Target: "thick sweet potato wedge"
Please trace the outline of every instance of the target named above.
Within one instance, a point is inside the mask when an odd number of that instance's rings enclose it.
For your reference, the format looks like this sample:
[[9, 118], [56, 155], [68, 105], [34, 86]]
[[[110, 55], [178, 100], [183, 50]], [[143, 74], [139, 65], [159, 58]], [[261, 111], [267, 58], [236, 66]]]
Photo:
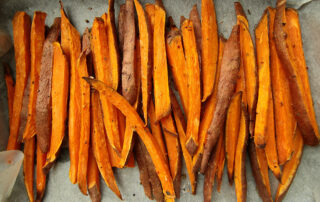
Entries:
[[45, 193], [46, 185], [46, 174], [43, 169], [43, 165], [44, 166], [46, 162], [46, 158], [47, 154], [42, 152], [40, 148], [40, 142], [37, 142], [37, 150], [36, 148], [37, 156], [36, 175], [36, 201], [42, 201], [43, 197]]
[[28, 197], [31, 202], [34, 201], [34, 188], [33, 184], [34, 180], [34, 170], [35, 150], [35, 137], [33, 137], [25, 141], [24, 148], [24, 156], [23, 167], [24, 181], [26, 188], [26, 192], [27, 190]]
[[[39, 77], [43, 47], [45, 39], [45, 25], [46, 13], [38, 11], [37, 10], [34, 14], [32, 23], [31, 27], [30, 42], [31, 62], [30, 79], [30, 84], [28, 108], [28, 118], [25, 130], [23, 134], [23, 139], [28, 139], [35, 135], [36, 133], [35, 119], [36, 115], [36, 107], [37, 99], [39, 84]], [[47, 152], [49, 148], [50, 144], [50, 134], [43, 133], [39, 133], [37, 139], [40, 143], [40, 147], [43, 152]]]
[[88, 189], [89, 195], [91, 199], [92, 202], [99, 202], [101, 201], [100, 182], [100, 175], [99, 170], [97, 165], [96, 160], [93, 154], [92, 148], [91, 145], [89, 151], [88, 166], [87, 175]]
[[225, 121], [227, 109], [229, 105], [231, 97], [235, 89], [236, 82], [236, 78], [239, 70], [240, 60], [240, 52], [239, 35], [240, 29], [239, 25], [235, 25], [233, 28], [229, 38], [225, 44], [223, 55], [221, 63], [221, 71], [218, 84], [217, 97], [216, 105], [212, 121], [208, 130], [207, 142], [205, 144], [203, 156], [201, 163], [201, 173], [205, 172], [207, 165], [211, 152], [217, 141], [223, 127]]
[[[313, 146], [319, 144], [320, 137], [317, 124], [316, 124], [313, 112], [312, 101], [310, 91], [308, 88], [307, 71], [305, 65], [301, 65], [301, 60], [303, 60], [302, 52], [301, 37], [296, 33], [289, 33], [293, 31], [298, 32], [298, 22], [290, 19], [290, 10], [287, 18], [285, 7], [286, 7], [286, 0], [278, 0], [277, 5], [274, 24], [274, 35], [277, 52], [281, 61], [287, 77], [289, 81], [290, 95], [291, 93], [293, 111], [302, 135], [304, 139], [304, 143]], [[295, 42], [300, 45], [296, 48]], [[299, 39], [300, 43], [295, 41]], [[298, 35], [298, 37], [294, 37], [294, 35]], [[302, 73], [305, 76], [301, 76]]]
[[14, 17], [12, 22], [13, 24], [13, 37], [15, 54], [16, 72], [16, 81], [12, 111], [12, 117], [10, 123], [10, 135], [8, 141], [7, 150], [12, 150], [19, 149], [20, 145], [18, 142], [18, 137], [20, 122], [20, 116], [22, 105], [22, 103], [30, 69], [30, 34], [31, 24], [30, 17], [24, 12], [17, 12]]
[[227, 165], [228, 176], [229, 184], [232, 185], [233, 183], [234, 165], [236, 153], [236, 149], [238, 141], [238, 138], [240, 125], [241, 107], [242, 93], [243, 92], [239, 91], [233, 97], [229, 106], [227, 114], [225, 130], [225, 136], [226, 134], [225, 140], [226, 144], [225, 145], [226, 149]]
[[13, 101], [14, 97], [15, 83], [13, 79], [10, 67], [7, 63], [2, 63], [2, 64], [4, 68], [5, 79], [7, 90], [7, 99], [8, 103], [9, 121], [9, 126], [11, 121], [13, 110]]
[[212, 93], [214, 89], [214, 85], [218, 82], [215, 82], [216, 76], [216, 71], [218, 60], [218, 28], [216, 19], [216, 15], [214, 3], [212, 0], [203, 0], [201, 3], [201, 25], [202, 43], [201, 41], [202, 48], [201, 50], [202, 70], [201, 74], [202, 78], [202, 88], [203, 86], [202, 101], [204, 102]]

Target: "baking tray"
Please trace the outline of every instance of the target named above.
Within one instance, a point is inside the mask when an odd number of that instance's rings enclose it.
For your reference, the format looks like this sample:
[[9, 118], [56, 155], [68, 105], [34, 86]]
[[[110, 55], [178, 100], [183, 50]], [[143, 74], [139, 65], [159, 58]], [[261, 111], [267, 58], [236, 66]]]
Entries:
[[[320, 51], [320, 41], [319, 37], [320, 29], [320, 1], [312, 1], [299, 9], [301, 27], [306, 61], [308, 66], [309, 76], [316, 114], [318, 118], [318, 124], [320, 124]], [[287, 194], [284, 201], [320, 201], [320, 147], [313, 147], [305, 146], [301, 163], [295, 178]], [[79, 190], [77, 185], [73, 185], [69, 180], [68, 174], [69, 170], [69, 158], [67, 149], [62, 149], [61, 154], [56, 165], [52, 168], [48, 177], [47, 189], [44, 201], [48, 202], [71, 201], [90, 201], [89, 197], [82, 195]], [[54, 17], [60, 16], [58, 0], [51, 1], [47, 0], [0, 0], [0, 26], [6, 29], [12, 36], [12, 25], [11, 21], [16, 11], [26, 11], [31, 17], [34, 11], [39, 10], [46, 12], [48, 14], [46, 24], [50, 26], [53, 21]], [[75, 27], [82, 33], [86, 27], [91, 27], [94, 17], [100, 16], [107, 11], [107, 0], [93, 0], [89, 1], [81, 0], [64, 0], [63, 2], [67, 13]], [[140, 184], [138, 168], [133, 168], [115, 169], [115, 174], [120, 190], [125, 201], [149, 201], [144, 194], [143, 188]], [[216, 0], [215, 4], [220, 33], [227, 37], [236, 21], [233, 4], [234, 0]], [[0, 151], [6, 148], [9, 131], [8, 122], [8, 117], [7, 100], [3, 69], [0, 69]], [[268, 6], [275, 6], [275, 1], [265, 0], [244, 0], [239, 2], [241, 2], [249, 20], [251, 34], [253, 37], [253, 30], [264, 10]], [[163, 0], [168, 15], [172, 16], [177, 25], [179, 25], [181, 15], [188, 16], [189, 12], [194, 4], [197, 4], [200, 12], [201, 0]], [[203, 201], [203, 176], [199, 175], [197, 192], [194, 196], [190, 194], [190, 187], [186, 170], [184, 165], [182, 173], [181, 197], [179, 201]], [[236, 201], [234, 186], [229, 186], [225, 169], [221, 190], [220, 194], [214, 188], [213, 200], [218, 201]], [[8, 201], [17, 202], [28, 201], [27, 194], [24, 186], [22, 173], [21, 171]], [[247, 185], [248, 189], [247, 196], [247, 201], [261, 201], [257, 193], [249, 162], [247, 157]], [[102, 197], [102, 201], [120, 201], [106, 186], [104, 182], [101, 183]], [[2, 60], [8, 62], [14, 70], [14, 55], [12, 49]], [[269, 171], [272, 194], [274, 195], [278, 182]], [[119, 7], [124, 1], [119, 1], [115, 0], [115, 6], [116, 16], [118, 15]], [[143, 0], [142, 3], [153, 2]]]

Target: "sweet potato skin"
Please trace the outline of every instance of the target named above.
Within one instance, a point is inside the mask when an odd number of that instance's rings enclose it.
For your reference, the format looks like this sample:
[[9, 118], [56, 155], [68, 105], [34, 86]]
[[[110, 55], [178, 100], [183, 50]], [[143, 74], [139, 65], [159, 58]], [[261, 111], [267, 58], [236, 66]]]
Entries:
[[192, 8], [189, 14], [189, 18], [192, 22], [194, 27], [194, 31], [196, 40], [198, 56], [199, 60], [199, 64], [201, 68], [201, 58], [202, 40], [201, 25], [201, 21], [197, 6], [196, 3]]
[[92, 202], [99, 202], [101, 201], [100, 182], [100, 175], [99, 170], [93, 153], [91, 145], [89, 150], [88, 169], [87, 173], [88, 185], [88, 191]]
[[221, 71], [218, 85], [217, 98], [217, 102], [215, 110], [211, 124], [208, 130], [208, 134], [207, 141], [204, 148], [204, 153], [201, 164], [201, 173], [205, 172], [209, 158], [211, 152], [216, 143], [223, 126], [225, 119], [226, 115], [226, 111], [229, 104], [231, 95], [234, 91], [236, 82], [235, 81], [239, 70], [240, 58], [239, 33], [239, 26], [237, 25], [233, 27], [230, 37], [225, 45], [223, 56], [221, 64]]

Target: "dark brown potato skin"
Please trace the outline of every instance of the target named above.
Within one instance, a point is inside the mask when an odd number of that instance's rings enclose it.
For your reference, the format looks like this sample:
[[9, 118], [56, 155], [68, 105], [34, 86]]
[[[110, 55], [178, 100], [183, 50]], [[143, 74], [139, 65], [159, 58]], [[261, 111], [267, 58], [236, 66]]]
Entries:
[[201, 44], [202, 38], [201, 25], [201, 21], [199, 13], [197, 7], [196, 3], [192, 8], [192, 9], [189, 14], [189, 17], [192, 22], [194, 26], [194, 31], [196, 39], [197, 48], [199, 60], [199, 64], [201, 68], [201, 54], [202, 42]]
[[119, 47], [121, 55], [123, 54], [124, 35], [125, 31], [124, 29], [125, 27], [125, 20], [126, 8], [125, 4], [121, 4], [123, 5], [120, 5], [120, 9], [118, 17], [118, 25]]

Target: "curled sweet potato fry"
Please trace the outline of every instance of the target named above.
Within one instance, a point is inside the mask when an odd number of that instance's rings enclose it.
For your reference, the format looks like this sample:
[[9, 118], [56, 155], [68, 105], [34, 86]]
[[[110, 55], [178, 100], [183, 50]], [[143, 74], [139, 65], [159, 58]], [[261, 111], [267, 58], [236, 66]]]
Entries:
[[169, 91], [168, 73], [167, 64], [167, 60], [165, 42], [165, 18], [166, 14], [165, 10], [157, 5], [154, 5], [154, 21], [153, 44], [153, 82], [154, 90], [155, 110], [156, 120], [158, 121], [162, 118], [166, 116], [170, 113], [171, 107]]
[[121, 54], [123, 54], [124, 35], [125, 31], [124, 32], [125, 24], [125, 20], [126, 6], [125, 4], [121, 4], [120, 6], [118, 18], [118, 26], [119, 42], [119, 49]]
[[235, 161], [236, 149], [238, 141], [238, 138], [240, 125], [241, 107], [242, 93], [243, 92], [239, 91], [233, 97], [230, 104], [228, 109], [225, 127], [225, 133], [226, 137], [225, 139], [226, 143], [225, 145], [226, 149], [227, 163], [227, 167], [229, 184], [232, 185], [233, 183], [234, 167]]
[[[189, 18], [192, 22], [194, 27], [194, 32], [196, 40], [198, 56], [199, 60], [199, 65], [201, 68], [201, 51], [202, 47], [201, 40], [202, 42], [201, 25], [201, 21], [199, 13], [197, 8], [197, 4], [195, 4], [192, 8], [189, 14]], [[218, 43], [217, 44], [218, 46]]]
[[213, 93], [212, 94], [208, 99], [204, 106], [203, 114], [201, 118], [200, 126], [199, 131], [199, 146], [196, 153], [193, 157], [193, 170], [194, 172], [198, 172], [202, 158], [204, 149], [204, 145], [206, 140], [207, 134], [207, 132], [212, 120], [214, 111], [216, 106], [216, 98], [218, 86], [218, 82], [220, 77], [221, 66], [221, 62], [223, 54], [224, 47], [225, 41], [224, 37], [220, 36], [219, 41], [219, 56], [215, 82], [216, 82]]
[[[290, 95], [291, 93], [293, 111], [304, 140], [304, 143], [313, 146], [319, 144], [320, 137], [314, 114], [311, 96], [307, 76], [307, 72], [305, 65], [301, 65], [301, 58], [303, 61], [301, 39], [300, 37], [294, 37], [294, 35], [300, 35], [296, 33], [289, 33], [293, 31], [297, 33], [299, 27], [298, 22], [293, 20], [287, 13], [285, 9], [286, 5], [286, 0], [278, 0], [276, 10], [274, 25], [274, 35], [277, 52], [289, 81]], [[296, 44], [301, 44], [296, 48], [295, 41], [300, 40]], [[299, 57], [299, 59], [295, 58]]]
[[151, 134], [147, 128], [145, 128], [144, 123], [139, 116], [139, 115], [131, 105], [126, 100], [126, 99], [110, 88], [102, 82], [94, 79], [88, 78], [84, 78], [92, 87], [99, 91], [100, 99], [106, 99], [122, 112], [131, 123], [133, 128], [135, 129], [145, 145], [154, 163], [155, 168], [158, 174], [163, 190], [163, 192], [166, 198], [171, 199], [175, 197], [172, 178], [171, 177], [169, 168], [163, 157], [161, 150], [155, 138]]
[[20, 116], [24, 94], [25, 89], [27, 84], [28, 77], [30, 69], [30, 30], [31, 26], [30, 17], [24, 12], [17, 12], [14, 17], [12, 22], [13, 24], [13, 35], [15, 55], [16, 69], [16, 81], [12, 111], [12, 115], [10, 123], [10, 135], [8, 141], [7, 150], [12, 150], [19, 149], [20, 145], [18, 142], [18, 137], [20, 122]]
[[39, 144], [41, 143], [39, 142], [37, 142], [37, 150], [36, 148], [37, 156], [36, 175], [36, 201], [42, 201], [43, 197], [45, 193], [46, 185], [46, 174], [43, 169], [42, 169], [46, 162], [46, 158], [47, 154], [42, 152]]
[[271, 37], [274, 35], [274, 31], [275, 9], [268, 8], [269, 20], [269, 25], [270, 45], [271, 75], [272, 87], [272, 91], [274, 102], [274, 114], [275, 120], [276, 140], [276, 144], [278, 156], [278, 162], [281, 166], [291, 158], [293, 145], [293, 137], [295, 128], [297, 124], [294, 116], [293, 111], [291, 104], [292, 103], [290, 94], [289, 85], [289, 81], [285, 74], [284, 68], [283, 68], [279, 57], [276, 48], [274, 37]]
[[271, 96], [271, 92], [270, 87], [271, 89], [270, 72], [270, 62], [269, 39], [269, 32], [268, 25], [269, 21], [267, 12], [265, 12], [262, 17], [255, 30], [256, 46], [258, 71], [259, 77], [259, 84], [258, 97], [256, 109], [256, 117], [254, 135], [254, 140], [256, 147], [260, 148], [264, 148], [266, 144], [268, 136], [266, 135], [268, 124], [268, 115], [270, 104], [269, 106], [269, 101]]
[[[43, 47], [45, 39], [45, 20], [47, 14], [39, 11], [35, 11], [31, 27], [31, 34], [30, 45], [31, 57], [30, 84], [28, 108], [28, 118], [25, 130], [23, 135], [23, 139], [28, 139], [36, 134], [36, 128], [35, 123], [36, 109], [37, 97], [39, 85], [39, 77]], [[50, 136], [45, 136], [48, 134], [42, 133], [37, 134], [37, 139], [40, 143], [40, 147], [43, 152], [47, 152], [49, 148], [50, 144]]]
[[67, 108], [69, 88], [69, 72], [68, 63], [66, 57], [63, 53], [60, 44], [57, 42], [53, 42], [52, 46], [53, 50], [53, 55], [52, 62], [53, 60], [52, 69], [52, 80], [49, 82], [52, 84], [50, 88], [51, 95], [52, 111], [52, 118], [51, 137], [50, 146], [49, 150], [47, 154], [46, 163], [43, 168], [48, 172], [50, 168], [53, 164], [57, 157], [57, 154], [60, 148], [65, 134], [66, 126], [67, 112]]
[[201, 3], [201, 21], [202, 19], [201, 25], [202, 41], [201, 43], [202, 47], [201, 51], [202, 67], [202, 72], [201, 74], [203, 83], [202, 84], [203, 88], [202, 99], [203, 102], [211, 95], [214, 88], [215, 83], [216, 71], [218, 60], [218, 28], [216, 19], [216, 15], [214, 3], [212, 0], [203, 0]]
[[281, 183], [279, 183], [276, 194], [275, 201], [278, 202], [282, 201], [290, 187], [291, 184], [294, 178], [301, 160], [302, 154], [303, 153], [304, 141], [299, 128], [297, 128], [294, 138], [293, 142], [294, 142], [292, 158], [285, 164], [283, 168], [283, 172], [281, 178]]
[[33, 186], [34, 178], [34, 170], [35, 150], [35, 137], [33, 137], [25, 141], [24, 148], [24, 156], [23, 167], [24, 181], [29, 199], [31, 202], [34, 201], [34, 195], [33, 190], [34, 190]]
[[8, 103], [9, 121], [9, 126], [11, 121], [13, 110], [13, 104], [15, 83], [14, 83], [10, 67], [7, 63], [3, 63], [4, 69], [5, 79], [7, 90], [7, 99]]
[[66, 56], [67, 60], [70, 61], [70, 88], [69, 105], [68, 128], [69, 143], [70, 163], [69, 176], [71, 183], [75, 184], [77, 182], [77, 178], [79, 154], [80, 126], [79, 128], [78, 125], [80, 122], [80, 102], [81, 98], [80, 91], [80, 82], [78, 72], [76, 71], [77, 61], [80, 54], [81, 48], [80, 35], [78, 31], [73, 27], [66, 15], [63, 9], [63, 5], [60, 0], [61, 7], [60, 11], [61, 15], [61, 45], [63, 52]]
[[110, 161], [109, 153], [107, 147], [107, 142], [105, 134], [105, 130], [103, 124], [102, 110], [100, 105], [99, 94], [96, 90], [92, 92], [91, 101], [91, 140], [93, 153], [97, 162], [98, 167], [101, 174], [104, 180], [108, 186], [120, 199], [122, 198], [115, 179], [112, 169]]
[[259, 148], [255, 146], [254, 140], [249, 140], [249, 154], [252, 172], [253, 175], [256, 183], [256, 188], [263, 202], [272, 202], [272, 197], [270, 187], [268, 172], [268, 164], [267, 162], [265, 150]]
[[191, 186], [191, 192], [192, 194], [196, 194], [197, 180], [197, 172], [194, 172], [193, 169], [192, 161], [192, 157], [188, 151], [187, 151], [185, 143], [186, 141], [186, 137], [185, 133], [186, 125], [182, 111], [175, 96], [171, 90], [170, 92], [171, 101], [172, 105], [172, 108], [177, 129], [179, 137], [182, 153], [184, 157]]
[[194, 155], [197, 149], [199, 140], [198, 136], [200, 120], [201, 104], [200, 71], [199, 62], [196, 43], [193, 25], [192, 21], [188, 20], [184, 20], [183, 24], [181, 26], [184, 47], [187, 67], [186, 69], [187, 75], [188, 104], [187, 130], [186, 131], [187, 139], [186, 146], [190, 154]]
[[225, 120], [227, 109], [229, 105], [231, 97], [235, 89], [236, 79], [239, 69], [240, 60], [240, 56], [239, 33], [240, 29], [239, 25], [235, 25], [233, 28], [229, 38], [225, 44], [223, 55], [221, 63], [221, 71], [218, 85], [216, 105], [212, 121], [208, 130], [207, 141], [205, 144], [204, 149], [203, 157], [201, 163], [201, 172], [204, 173], [206, 169], [208, 161], [210, 157], [211, 152], [217, 141]]
[[237, 201], [246, 201], [247, 191], [246, 170], [246, 164], [245, 166], [246, 158], [246, 152], [247, 142], [249, 135], [248, 129], [249, 129], [248, 119], [248, 115], [244, 105], [242, 103], [241, 109], [240, 126], [239, 130], [238, 143], [237, 142], [235, 161], [234, 171], [235, 191], [236, 191]]
[[93, 154], [92, 147], [90, 147], [89, 151], [88, 166], [87, 175], [88, 189], [89, 195], [91, 199], [92, 202], [99, 202], [101, 201], [100, 182], [100, 175], [99, 170], [97, 165], [96, 160]]

